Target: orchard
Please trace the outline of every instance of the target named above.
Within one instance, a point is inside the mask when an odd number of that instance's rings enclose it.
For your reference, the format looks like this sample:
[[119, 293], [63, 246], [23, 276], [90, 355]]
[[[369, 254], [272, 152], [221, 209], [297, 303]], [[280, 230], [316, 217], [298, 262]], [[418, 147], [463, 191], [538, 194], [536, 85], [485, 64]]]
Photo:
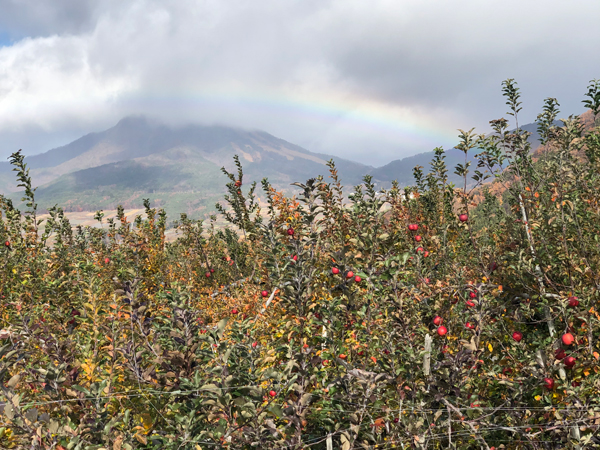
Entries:
[[[130, 220], [119, 207], [115, 218], [96, 214], [103, 227], [72, 227], [60, 207], [49, 208], [48, 220], [40, 221], [31, 180], [20, 151], [11, 156], [27, 209], [19, 212], [9, 199], [1, 197], [0, 329], [0, 447], [52, 449], [376, 449], [470, 449], [591, 448], [598, 443], [600, 419], [600, 309], [598, 289], [600, 285], [600, 82], [592, 81], [584, 103], [591, 111], [555, 126], [559, 104], [548, 98], [536, 122], [542, 146], [533, 152], [525, 132], [503, 118], [491, 121], [491, 136], [460, 130], [458, 150], [464, 152], [465, 160], [452, 169], [446, 167], [444, 150], [436, 147], [430, 171], [414, 168], [415, 186], [377, 189], [370, 175], [348, 195], [332, 162], [328, 163], [330, 174], [294, 184], [299, 194], [289, 198], [264, 180], [259, 202], [256, 182], [242, 192], [243, 169], [236, 156], [237, 174], [222, 170], [228, 180], [226, 197], [216, 208], [229, 225], [216, 227], [216, 217], [197, 222], [183, 214], [175, 223], [179, 238], [166, 242], [167, 215], [144, 201], [145, 213]], [[518, 119], [520, 95], [514, 80], [502, 83], [511, 118]], [[463, 177], [459, 187], [448, 181], [448, 169]]]

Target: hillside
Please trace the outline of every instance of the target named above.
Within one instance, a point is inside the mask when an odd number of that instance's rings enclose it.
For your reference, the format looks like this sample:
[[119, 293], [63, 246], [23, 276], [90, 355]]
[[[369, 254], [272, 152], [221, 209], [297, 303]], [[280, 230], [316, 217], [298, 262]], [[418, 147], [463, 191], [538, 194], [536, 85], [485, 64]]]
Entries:
[[[386, 186], [394, 180], [397, 180], [401, 186], [406, 186], [414, 183], [413, 174], [413, 170], [415, 166], [423, 166], [425, 172], [429, 172], [430, 163], [434, 156], [434, 152], [431, 151], [396, 160], [371, 171], [372, 176]], [[454, 148], [445, 150], [445, 161], [449, 171], [448, 176], [450, 182], [458, 183], [463, 180], [454, 173], [454, 167], [460, 163], [464, 163], [464, 153]], [[532, 133], [529, 139], [534, 150], [539, 146], [539, 136], [536, 123], [531, 123], [519, 127], [523, 130]], [[472, 151], [469, 155], [469, 159], [473, 165], [475, 158], [476, 151]], [[555, 121], [556, 126], [561, 125], [561, 122]]]
[[[35, 186], [39, 186], [36, 194], [39, 207], [43, 210], [56, 204], [63, 205], [65, 212], [111, 210], [122, 204], [125, 208], [139, 208], [144, 198], [150, 198], [154, 206], [165, 208], [171, 217], [177, 217], [182, 211], [195, 218], [205, 217], [214, 212], [214, 204], [222, 198], [227, 180], [219, 168], [224, 167], [233, 171], [233, 155], [239, 155], [244, 168], [246, 186], [265, 177], [278, 189], [291, 192], [290, 182], [304, 180], [319, 174], [328, 175], [326, 161], [334, 159], [343, 183], [348, 186], [359, 184], [366, 173], [372, 175], [377, 187], [389, 187], [394, 179], [402, 186], [413, 184], [413, 168], [418, 165], [428, 171], [434, 152], [427, 152], [396, 160], [382, 167], [375, 168], [329, 155], [314, 153], [262, 131], [251, 131], [222, 126], [191, 125], [175, 128], [141, 117], [128, 117], [104, 132], [91, 133], [66, 145], [26, 159]], [[0, 167], [0, 192], [19, 201], [14, 175], [8, 162], [1, 162]], [[464, 153], [453, 148], [445, 151], [450, 181], [460, 181], [453, 171], [456, 164], [464, 162]], [[521, 128], [532, 133], [532, 148], [538, 147], [536, 124], [528, 124]], [[474, 161], [475, 150], [468, 156]]]
[[[233, 155], [239, 155], [244, 166], [246, 186], [265, 177], [279, 189], [289, 190], [291, 182], [320, 174], [327, 175], [328, 169], [325, 164], [333, 156], [314, 153], [262, 131], [250, 131], [228, 127], [191, 125], [178, 128], [172, 128], [143, 117], [130, 117], [122, 120], [114, 127], [103, 132], [89, 134], [65, 146], [26, 158], [34, 185], [40, 186], [36, 194], [40, 208], [44, 209], [58, 203], [64, 206], [66, 211], [114, 209], [119, 203], [126, 207], [140, 207], [143, 198], [150, 198], [154, 205], [164, 207], [173, 217], [182, 211], [199, 218], [213, 211], [214, 203], [222, 196], [227, 178], [219, 171], [222, 166], [233, 169]], [[356, 184], [373, 168], [335, 157], [336, 164], [345, 183]], [[17, 200], [21, 196], [15, 193], [16, 185], [9, 163], [0, 163], [0, 193], [10, 193]]]

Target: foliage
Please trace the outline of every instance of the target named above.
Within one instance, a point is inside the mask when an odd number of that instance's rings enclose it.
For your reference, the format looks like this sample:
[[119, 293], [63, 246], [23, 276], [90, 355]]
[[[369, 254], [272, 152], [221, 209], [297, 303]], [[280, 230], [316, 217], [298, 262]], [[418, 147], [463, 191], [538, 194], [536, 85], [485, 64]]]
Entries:
[[[414, 168], [416, 186], [379, 191], [369, 176], [346, 197], [333, 162], [329, 163], [331, 182], [320, 176], [297, 184], [299, 195], [288, 199], [263, 179], [264, 201], [242, 184], [244, 170], [236, 158], [238, 174], [229, 174], [228, 193], [219, 210], [231, 226], [221, 228], [180, 215], [177, 241], [165, 242], [166, 213], [144, 201], [145, 213], [129, 221], [121, 208], [113, 219], [98, 211], [99, 228], [73, 228], [57, 205], [40, 231], [31, 179], [19, 152], [11, 158], [25, 191], [28, 210], [23, 214], [1, 197], [0, 339], [1, 445], [6, 448], [81, 449], [244, 449], [507, 448], [581, 448], [598, 444], [600, 372], [599, 366], [600, 202], [600, 128], [584, 129], [577, 116], [564, 119], [562, 128], [553, 126], [559, 104], [548, 98], [537, 122], [544, 147], [533, 154], [519, 125], [520, 95], [514, 79], [503, 82], [503, 92], [517, 127], [511, 134], [506, 118], [490, 121], [495, 133], [487, 137], [461, 130], [459, 148], [466, 156], [454, 171], [464, 179], [461, 188], [449, 183], [443, 148], [436, 148], [430, 173]], [[590, 108], [597, 104], [597, 82], [589, 87]], [[469, 153], [478, 151], [476, 168], [470, 169]], [[574, 335], [574, 343], [566, 346], [560, 338], [566, 333]], [[440, 315], [447, 333], [439, 333], [435, 318]]]

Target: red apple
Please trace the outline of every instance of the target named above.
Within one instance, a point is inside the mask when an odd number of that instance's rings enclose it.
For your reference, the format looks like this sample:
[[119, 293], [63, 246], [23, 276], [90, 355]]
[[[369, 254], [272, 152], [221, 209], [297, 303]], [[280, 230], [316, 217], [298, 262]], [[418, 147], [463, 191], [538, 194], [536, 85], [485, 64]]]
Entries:
[[11, 245], [9, 241], [6, 241], [5, 244], [6, 247], [10, 247], [10, 245]]
[[215, 269], [211, 268], [210, 271], [210, 273], [214, 273], [215, 271]]
[[560, 348], [555, 351], [555, 357], [557, 360], [561, 360], [565, 358], [566, 357], [566, 353], [565, 353], [564, 349]]
[[571, 368], [575, 365], [576, 361], [576, 359], [572, 356], [566, 356], [568, 357], [564, 358], [563, 362], [567, 368]]
[[289, 229], [288, 227], [287, 234], [290, 236], [294, 235], [294, 229], [290, 227]]
[[211, 275], [211, 272], [209, 271], [205, 273], [205, 275], [208, 279]]
[[257, 342], [253, 342], [252, 344], [252, 348], [256, 348], [258, 344]]
[[236, 188], [237, 187], [241, 187], [242, 183], [241, 180], [237, 180], [235, 183]]
[[575, 340], [574, 336], [570, 333], [565, 333], [562, 337], [562, 341], [565, 345], [570, 346]]
[[469, 291], [469, 296], [470, 298], [474, 299], [478, 296], [477, 295], [476, 293], [471, 291], [470, 293]]
[[469, 308], [474, 307], [475, 305], [475, 303], [469, 300], [469, 301], [466, 302], [466, 306]]
[[555, 382], [554, 379], [550, 378], [544, 378], [544, 384], [547, 389], [550, 390], [554, 389]]
[[348, 279], [353, 277], [354, 275], [354, 273], [352, 271], [348, 271], [346, 275], [346, 279], [347, 277]]
[[443, 323], [443, 318], [439, 316], [435, 316], [433, 320], [434, 325], [439, 326]]
[[446, 327], [442, 325], [437, 330], [437, 332], [439, 336], [443, 336], [447, 334], [447, 329]]
[[238, 312], [239, 311], [235, 308], [233, 309], [232, 309], [231, 313], [233, 314], [237, 314]]
[[261, 292], [261, 296], [264, 298], [268, 297], [269, 295], [268, 291], [264, 290], [262, 291]]
[[467, 322], [466, 324], [466, 328], [471, 329], [471, 330], [475, 329], [475, 325], [470, 323], [471, 322]]
[[423, 255], [424, 257], [428, 257], [429, 256], [429, 252], [427, 251], [425, 251]]
[[408, 226], [409, 230], [413, 231], [417, 231], [418, 229], [418, 225], [416, 224], [411, 224]]
[[468, 215], [466, 214], [460, 214], [459, 216], [459, 220], [462, 222], [466, 222], [468, 219]]
[[418, 247], [416, 250], [417, 253], [420, 253], [424, 251], [425, 250], [421, 247]]
[[570, 296], [568, 300], [569, 300], [568, 305], [569, 307], [573, 308], [578, 306], [579, 304], [578, 298], [574, 296]]
[[520, 342], [522, 340], [523, 336], [524, 335], [520, 332], [516, 331], [512, 334], [512, 338], [517, 342]]
[[419, 235], [417, 235], [414, 237], [415, 241], [420, 242], [422, 239], [423, 238]]
[[105, 264], [107, 264], [111, 261], [110, 260], [107, 256], [104, 260]]
[[335, 267], [333, 267], [332, 270], [332, 274], [338, 274], [340, 272], [339, 268]]
[[276, 391], [272, 390], [269, 393], [269, 394], [271, 397], [275, 397], [277, 395]]
[[357, 275], [356, 277], [355, 275], [354, 281], [358, 283], [361, 281], [361, 277]]

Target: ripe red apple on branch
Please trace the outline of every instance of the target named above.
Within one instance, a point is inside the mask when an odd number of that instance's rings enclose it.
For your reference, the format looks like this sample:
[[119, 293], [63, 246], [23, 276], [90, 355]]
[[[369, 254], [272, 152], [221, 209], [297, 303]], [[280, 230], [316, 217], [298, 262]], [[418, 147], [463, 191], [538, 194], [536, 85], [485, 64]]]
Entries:
[[575, 364], [577, 359], [572, 356], [566, 356], [568, 357], [564, 358], [563, 362], [567, 368], [572, 368]]
[[437, 333], [439, 336], [443, 336], [447, 334], [447, 330], [448, 331], [446, 327], [442, 325], [437, 329]]
[[512, 338], [517, 342], [520, 342], [522, 340], [523, 336], [524, 335], [520, 332], [516, 331], [512, 334]]
[[348, 271], [346, 275], [346, 278], [350, 279], [350, 278], [354, 277], [354, 273], [352, 271]]
[[416, 235], [414, 238], [416, 242], [420, 242], [422, 239], [423, 238], [419, 235]]
[[574, 296], [570, 296], [568, 300], [568, 306], [571, 308], [577, 307], [579, 304], [578, 298]]
[[555, 385], [555, 383], [554, 379], [546, 377], [545, 379], [544, 377], [544, 386], [549, 390], [550, 390], [554, 389]]
[[433, 323], [437, 326], [441, 325], [443, 322], [443, 318], [439, 316], [435, 316], [433, 320]]
[[418, 229], [418, 224], [409, 224], [408, 229], [411, 231], [417, 231]]
[[562, 337], [562, 341], [564, 345], [569, 346], [575, 341], [575, 340], [574, 336], [570, 333], [565, 333]]
[[264, 298], [268, 297], [269, 295], [268, 291], [264, 290], [262, 291], [261, 292], [261, 296]]
[[333, 275], [334, 274], [339, 274], [340, 270], [338, 269], [340, 268], [334, 267], [331, 270]]
[[459, 220], [462, 222], [466, 222], [468, 219], [468, 215], [463, 213], [459, 215]]

